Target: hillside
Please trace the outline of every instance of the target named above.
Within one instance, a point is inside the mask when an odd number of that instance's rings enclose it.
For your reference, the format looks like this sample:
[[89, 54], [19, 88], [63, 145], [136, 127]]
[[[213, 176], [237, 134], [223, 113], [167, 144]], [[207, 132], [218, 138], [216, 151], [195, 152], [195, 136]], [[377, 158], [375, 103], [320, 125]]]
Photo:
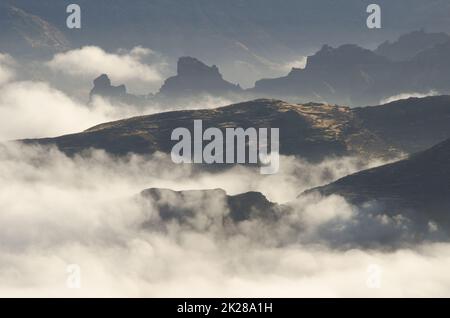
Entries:
[[286, 155], [296, 155], [311, 160], [320, 160], [329, 156], [355, 155], [368, 156], [389, 156], [394, 154], [393, 150], [375, 135], [362, 127], [350, 108], [323, 104], [292, 104], [276, 100], [261, 99], [213, 109], [176, 111], [132, 118], [98, 125], [80, 133], [58, 137], [24, 141], [28, 143], [55, 144], [63, 151], [70, 154], [76, 153], [91, 148], [102, 149], [113, 154], [123, 155], [128, 153], [149, 154], [158, 151], [169, 153], [176, 142], [172, 141], [170, 137], [174, 128], [183, 127], [193, 130], [193, 120], [202, 120], [204, 129], [208, 127], [216, 127], [222, 130], [228, 127], [280, 128], [280, 153]]
[[406, 159], [390, 164], [356, 173], [345, 177], [325, 186], [308, 191], [308, 193], [317, 191], [326, 196], [336, 194], [344, 197], [354, 204], [361, 206], [368, 203], [372, 203], [374, 211], [392, 216], [399, 215], [405, 215], [423, 221], [432, 220], [437, 221], [439, 226], [450, 230], [450, 216], [448, 212], [450, 208], [450, 139], [449, 139], [425, 151], [415, 154]]

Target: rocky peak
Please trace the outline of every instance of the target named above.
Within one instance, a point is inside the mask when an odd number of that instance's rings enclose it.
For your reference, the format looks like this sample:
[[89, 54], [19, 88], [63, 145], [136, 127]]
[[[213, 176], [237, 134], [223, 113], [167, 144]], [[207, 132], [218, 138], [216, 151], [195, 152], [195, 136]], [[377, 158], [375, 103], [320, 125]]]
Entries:
[[127, 93], [125, 85], [113, 86], [112, 87], [111, 81], [107, 74], [103, 74], [93, 80], [94, 87], [91, 91], [90, 95], [92, 99], [93, 95], [97, 95], [105, 97], [116, 97], [125, 96]]
[[225, 80], [222, 77], [217, 66], [209, 66], [195, 58], [191, 57], [182, 57], [178, 60], [177, 67], [177, 75], [174, 76], [167, 79], [160, 90], [160, 95], [167, 97], [189, 97], [198, 94], [225, 95], [242, 91], [240, 87]]
[[316, 67], [332, 66], [336, 67], [341, 66], [350, 66], [358, 64], [369, 65], [376, 63], [381, 63], [386, 62], [386, 58], [380, 56], [367, 49], [351, 44], [346, 44], [336, 48], [326, 45], [323, 46], [321, 50], [314, 55], [309, 57], [308, 60], [307, 68]]
[[177, 72], [178, 76], [194, 76], [203, 75], [216, 76], [222, 78], [222, 76], [219, 72], [217, 65], [208, 66], [202, 62], [195, 58], [191, 57], [181, 57], [177, 63]]

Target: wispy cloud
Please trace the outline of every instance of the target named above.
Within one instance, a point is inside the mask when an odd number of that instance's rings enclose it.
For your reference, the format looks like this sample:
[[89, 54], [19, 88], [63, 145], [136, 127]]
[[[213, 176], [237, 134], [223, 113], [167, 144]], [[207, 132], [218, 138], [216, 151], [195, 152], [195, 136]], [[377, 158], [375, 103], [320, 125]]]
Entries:
[[116, 53], [110, 53], [103, 50], [102, 48], [94, 46], [86, 46], [81, 48], [62, 53], [57, 54], [47, 64], [52, 70], [64, 73], [72, 76], [95, 77], [105, 72], [118, 81], [137, 80], [148, 82], [161, 81], [162, 79], [159, 69], [160, 65], [152, 65], [146, 64], [143, 60], [154, 53], [151, 49], [136, 47], [130, 51], [122, 50]]
[[385, 104], [399, 100], [411, 98], [421, 98], [429, 96], [436, 96], [440, 93], [434, 90], [431, 90], [427, 93], [423, 93], [411, 92], [403, 93], [386, 98], [381, 100], [379, 104]]

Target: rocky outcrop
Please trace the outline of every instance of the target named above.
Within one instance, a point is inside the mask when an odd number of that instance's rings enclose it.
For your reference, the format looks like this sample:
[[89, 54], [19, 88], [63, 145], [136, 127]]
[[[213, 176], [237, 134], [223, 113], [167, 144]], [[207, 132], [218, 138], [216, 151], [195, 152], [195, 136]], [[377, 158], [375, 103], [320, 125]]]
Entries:
[[102, 74], [93, 81], [94, 86], [90, 93], [90, 103], [96, 95], [106, 99], [113, 104], [126, 104], [134, 106], [141, 106], [145, 105], [148, 100], [148, 96], [133, 95], [128, 93], [125, 85], [112, 86], [110, 79], [107, 74]]
[[125, 85], [113, 86], [111, 85], [111, 81], [107, 74], [102, 74], [93, 81], [94, 86], [90, 93], [91, 98], [96, 95], [104, 97], [113, 98], [122, 97], [126, 96], [127, 92]]
[[208, 211], [198, 211], [200, 206], [213, 206], [216, 208], [211, 213], [211, 217], [219, 217], [223, 223], [230, 222], [240, 222], [252, 219], [260, 219], [270, 221], [275, 221], [278, 217], [279, 206], [267, 200], [265, 196], [258, 192], [249, 192], [236, 195], [227, 195], [225, 191], [221, 189], [179, 191], [175, 191], [167, 189], [153, 188], [142, 191], [141, 195], [152, 202], [156, 207], [160, 217], [166, 221], [171, 219], [175, 219], [182, 222], [189, 218], [193, 217], [197, 214], [201, 214], [208, 215]]
[[224, 80], [217, 66], [208, 66], [202, 62], [192, 57], [182, 57], [178, 60], [177, 67], [177, 75], [167, 79], [160, 89], [159, 96], [162, 97], [176, 98], [181, 97], [193, 97], [204, 94], [218, 96], [223, 96], [242, 92], [240, 87]]

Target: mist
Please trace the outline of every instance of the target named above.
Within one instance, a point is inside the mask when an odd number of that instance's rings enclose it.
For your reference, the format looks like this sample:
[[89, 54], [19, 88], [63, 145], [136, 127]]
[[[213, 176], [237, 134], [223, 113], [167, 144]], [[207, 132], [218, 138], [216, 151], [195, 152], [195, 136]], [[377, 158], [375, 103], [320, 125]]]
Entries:
[[[205, 95], [183, 100], [183, 102], [170, 104], [149, 100], [146, 104], [137, 106], [113, 101], [97, 96], [89, 103], [88, 98], [91, 82], [96, 72], [81, 72], [96, 60], [84, 59], [84, 68], [74, 68], [82, 73], [53, 74], [47, 70], [33, 64], [19, 65], [10, 55], [0, 55], [0, 141], [30, 138], [41, 138], [79, 132], [89, 128], [97, 124], [135, 116], [147, 115], [160, 112], [183, 109], [213, 108], [225, 105], [231, 104], [231, 100]], [[109, 56], [104, 62], [104, 68], [98, 69], [99, 73], [103, 71], [107, 73], [113, 69], [117, 72], [122, 72], [126, 75], [136, 67], [134, 59], [130, 61], [131, 57], [149, 54], [148, 50], [137, 48], [127, 55]], [[61, 60], [72, 59], [80, 54], [89, 54], [91, 50], [82, 49], [78, 51], [55, 56], [51, 63], [56, 66], [65, 65]], [[85, 79], [85, 88], [71, 87], [72, 81], [80, 82], [80, 77]], [[95, 53], [106, 54], [99, 49], [91, 48]], [[30, 72], [36, 72], [40, 79], [30, 76]], [[115, 64], [122, 65], [123, 70], [116, 68]], [[25, 79], [29, 76], [33, 79]], [[78, 92], [80, 88], [81, 98]]]
[[[429, 296], [450, 294], [450, 281], [445, 273], [450, 261], [448, 256], [449, 245], [445, 243], [406, 244], [390, 250], [361, 247], [357, 242], [367, 233], [361, 225], [361, 212], [338, 196], [324, 198], [313, 195], [296, 201], [295, 196], [307, 188], [324, 183], [353, 171], [378, 163], [361, 163], [355, 158], [331, 159], [315, 166], [290, 157], [282, 157], [280, 175], [264, 177], [256, 170], [240, 166], [221, 173], [201, 172], [189, 165], [172, 166], [168, 156], [160, 153], [147, 157], [131, 155], [125, 158], [112, 157], [101, 151], [70, 158], [53, 148], [7, 143], [0, 148], [0, 296], [57, 296], [69, 297], [94, 296], [169, 296], [192, 297], [230, 296], [299, 297], [322, 296]], [[228, 195], [257, 189], [275, 202], [293, 201], [294, 209], [272, 224], [258, 218], [226, 226], [219, 220], [228, 213], [223, 196], [204, 197], [200, 200], [187, 197], [185, 201], [171, 201], [182, 208], [191, 207], [196, 213], [187, 221], [164, 221], [156, 204], [138, 194], [149, 187], [171, 188], [176, 190], [224, 188]], [[68, 264], [78, 264], [81, 270], [81, 289], [66, 288]], [[372, 220], [379, 235], [390, 229], [408, 231], [403, 225], [379, 217]], [[374, 263], [382, 269], [381, 288], [368, 288], [368, 268]], [[292, 172], [305, 178], [292, 177]]]

